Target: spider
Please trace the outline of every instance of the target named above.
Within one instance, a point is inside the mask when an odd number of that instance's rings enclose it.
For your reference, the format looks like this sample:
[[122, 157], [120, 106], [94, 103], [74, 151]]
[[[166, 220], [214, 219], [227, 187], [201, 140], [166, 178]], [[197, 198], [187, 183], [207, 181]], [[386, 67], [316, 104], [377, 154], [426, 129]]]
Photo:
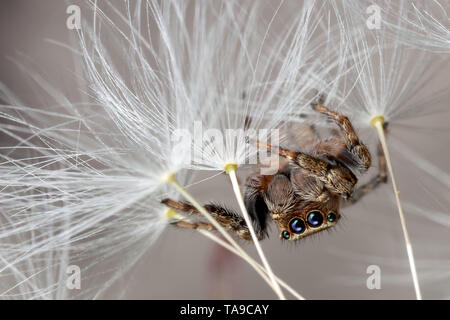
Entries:
[[[320, 97], [317, 102], [312, 104], [313, 109], [326, 116], [337, 124], [343, 137], [338, 137], [338, 131], [335, 130], [335, 137], [320, 141], [313, 145], [310, 153], [294, 151], [281, 147], [277, 147], [279, 155], [287, 161], [281, 166], [275, 175], [261, 175], [257, 172], [248, 176], [245, 185], [244, 198], [246, 207], [251, 218], [259, 240], [266, 238], [269, 219], [270, 217], [279, 229], [281, 239], [295, 241], [332, 227], [339, 221], [341, 201], [343, 206], [353, 204], [379, 185], [387, 182], [386, 161], [380, 145], [378, 145], [378, 155], [379, 173], [368, 182], [355, 190], [357, 179], [351, 168], [365, 174], [371, 165], [371, 156], [366, 146], [361, 142], [348, 118], [327, 108], [324, 104], [324, 98]], [[251, 236], [245, 220], [235, 212], [217, 204], [206, 204], [205, 208], [219, 223], [242, 239], [251, 241]], [[161, 202], [175, 210], [191, 214], [199, 214], [198, 210], [190, 204], [185, 202], [177, 202], [170, 199], [165, 199]], [[177, 226], [184, 228], [215, 230], [211, 223], [180, 220], [172, 222]], [[264, 145], [268, 150], [272, 149], [272, 145]], [[310, 131], [316, 134], [314, 128], [310, 126]]]

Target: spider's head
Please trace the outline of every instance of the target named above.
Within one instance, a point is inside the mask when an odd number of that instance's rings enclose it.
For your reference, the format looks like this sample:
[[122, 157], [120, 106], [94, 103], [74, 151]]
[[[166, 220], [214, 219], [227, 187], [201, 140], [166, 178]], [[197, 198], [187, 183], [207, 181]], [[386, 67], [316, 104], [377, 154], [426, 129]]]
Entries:
[[280, 237], [284, 240], [295, 241], [334, 226], [340, 218], [340, 215], [338, 211], [338, 200], [336, 206], [331, 203], [325, 204], [317, 202], [300, 203], [294, 210], [288, 212], [272, 214], [272, 218], [276, 224], [280, 232]]
[[[295, 180], [291, 174], [291, 180], [286, 176], [277, 174], [269, 184], [268, 191], [265, 196], [265, 203], [272, 219], [278, 227], [280, 233], [280, 237], [285, 240], [294, 241], [329, 228], [335, 225], [340, 218], [339, 211], [340, 198], [324, 189], [322, 184], [315, 181], [313, 183], [306, 179], [299, 180], [297, 176]], [[301, 191], [298, 184], [302, 186]]]

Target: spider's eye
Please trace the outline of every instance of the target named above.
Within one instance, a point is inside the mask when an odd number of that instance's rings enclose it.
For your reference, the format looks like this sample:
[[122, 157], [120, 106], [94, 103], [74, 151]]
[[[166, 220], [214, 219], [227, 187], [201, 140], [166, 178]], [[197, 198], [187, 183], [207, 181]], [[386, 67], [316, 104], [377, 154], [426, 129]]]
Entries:
[[308, 225], [314, 228], [318, 227], [323, 223], [323, 219], [322, 214], [318, 211], [313, 211], [308, 214], [307, 219]]
[[332, 212], [330, 212], [327, 216], [327, 220], [330, 222], [332, 222], [336, 221], [336, 214]]
[[282, 233], [282, 237], [287, 240], [290, 238], [290, 233], [287, 231], [285, 229]]
[[304, 232], [305, 228], [305, 224], [302, 219], [296, 218], [289, 223], [289, 227], [292, 232], [298, 234], [300, 234]]

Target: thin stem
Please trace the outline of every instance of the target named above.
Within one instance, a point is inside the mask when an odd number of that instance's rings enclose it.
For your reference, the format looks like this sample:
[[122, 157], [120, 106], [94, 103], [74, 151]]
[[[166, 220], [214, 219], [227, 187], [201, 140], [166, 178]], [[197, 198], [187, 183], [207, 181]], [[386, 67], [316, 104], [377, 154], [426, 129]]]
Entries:
[[[262, 266], [255, 261], [248, 255], [242, 255], [233, 247], [210, 232], [206, 230], [197, 229], [199, 232], [210, 239], [214, 241], [218, 244], [222, 246], [236, 255], [240, 257], [252, 266], [265, 281], [269, 283], [270, 279], [266, 276], [267, 272]], [[277, 282], [295, 297], [299, 300], [304, 300], [306, 299], [302, 296], [286, 283], [281, 279], [275, 276]]]
[[417, 300], [422, 300], [422, 297], [420, 288], [413, 254], [413, 250], [411, 242], [409, 237], [408, 230], [406, 224], [406, 220], [403, 211], [399, 196], [399, 192], [394, 175], [390, 157], [387, 145], [383, 127], [383, 120], [373, 121], [373, 124], [377, 130], [378, 134], [387, 162], [388, 169], [392, 180], [392, 184], [400, 218], [402, 228], [407, 251], [408, 258], [414, 286]]
[[251, 235], [254, 244], [256, 248], [262, 262], [270, 278], [275, 289], [277, 294], [281, 300], [286, 300], [275, 278], [275, 276], [267, 260], [261, 247], [252, 223], [246, 208], [244, 202], [240, 189], [236, 174], [236, 166], [229, 165], [226, 170], [231, 180], [233, 187], [234, 192], [247, 225]]
[[[227, 240], [235, 247], [238, 252], [245, 256], [249, 256], [237, 243], [221, 225], [207, 212], [202, 205], [191, 196], [177, 181], [174, 175], [172, 174], [167, 177], [166, 182], [171, 185], [183, 196], [212, 224], [225, 238]], [[279, 295], [277, 289], [273, 286], [273, 282], [269, 282], [268, 284], [277, 295]], [[279, 292], [280, 290], [278, 284], [277, 285]]]

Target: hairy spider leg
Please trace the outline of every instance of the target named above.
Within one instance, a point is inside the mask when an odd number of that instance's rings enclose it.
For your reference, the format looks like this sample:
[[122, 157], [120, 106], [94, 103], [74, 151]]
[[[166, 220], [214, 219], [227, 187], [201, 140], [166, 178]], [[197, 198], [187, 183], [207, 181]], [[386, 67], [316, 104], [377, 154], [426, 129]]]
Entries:
[[[346, 206], [354, 204], [360, 200], [361, 198], [375, 189], [380, 185], [387, 182], [387, 174], [386, 159], [384, 153], [382, 149], [381, 143], [378, 143], [377, 151], [378, 163], [378, 174], [365, 184], [357, 188], [353, 194], [344, 204]], [[383, 128], [387, 135], [386, 125]]]
[[[236, 213], [219, 205], [213, 204], [208, 204], [203, 207], [211, 214], [211, 216], [223, 226], [229, 230], [235, 232], [239, 238], [249, 241], [252, 241], [250, 233], [245, 220]], [[199, 214], [199, 211], [192, 205], [186, 202], [179, 202], [169, 199], [165, 199], [160, 202], [167, 206], [178, 211], [190, 214]], [[210, 223], [200, 222], [193, 222], [182, 220], [180, 221], [174, 221], [173, 224], [179, 227], [194, 229], [216, 230]]]

